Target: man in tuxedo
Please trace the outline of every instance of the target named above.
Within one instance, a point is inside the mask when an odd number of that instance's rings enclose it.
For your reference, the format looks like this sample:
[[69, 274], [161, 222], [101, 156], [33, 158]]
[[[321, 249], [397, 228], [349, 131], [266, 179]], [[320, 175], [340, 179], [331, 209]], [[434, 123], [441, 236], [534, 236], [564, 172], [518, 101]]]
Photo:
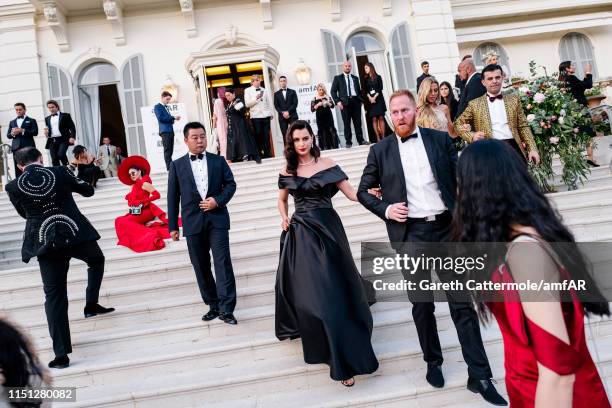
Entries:
[[370, 144], [363, 139], [361, 115], [361, 110], [362, 104], [360, 83], [358, 77], [350, 73], [352, 68], [350, 61], [345, 61], [343, 65], [343, 73], [334, 77], [331, 88], [330, 94], [335, 103], [341, 111], [344, 127], [344, 134], [346, 142], [346, 147], [350, 148], [352, 145], [352, 137], [351, 120], [354, 126], [357, 140], [360, 146]]
[[478, 98], [486, 93], [486, 88], [483, 86], [482, 81], [481, 74], [477, 73], [473, 58], [467, 58], [461, 62], [458, 67], [459, 78], [466, 83], [465, 84], [460, 96], [457, 114], [458, 117], [466, 109], [469, 102], [474, 99]]
[[66, 153], [69, 146], [75, 143], [76, 135], [76, 127], [69, 113], [61, 112], [57, 101], [50, 99], [47, 103], [47, 107], [50, 113], [45, 119], [46, 126], [44, 130], [47, 140], [45, 149], [49, 149], [53, 166], [57, 166], [62, 165], [67, 166], [69, 162]]
[[[463, 94], [463, 90], [465, 86], [465, 81], [461, 79], [461, 77], [458, 72], [455, 76], [455, 82], [454, 87], [458, 89], [459, 93], [459, 96]], [[472, 58], [472, 55], [468, 54], [463, 57], [462, 60], [463, 61], [469, 58]]]
[[[513, 93], [502, 95], [503, 73], [502, 67], [494, 63], [485, 67], [482, 72], [482, 83], [486, 89], [486, 94], [471, 101], [465, 110], [455, 121], [455, 125], [461, 137], [469, 143], [488, 138], [498, 139], [507, 143], [516, 151], [525, 162], [532, 161], [538, 165], [540, 160], [536, 144], [522, 108], [519, 96]], [[467, 123], [470, 130], [461, 131]]]
[[154, 107], [154, 112], [158, 122], [159, 134], [162, 139], [164, 158], [167, 170], [169, 170], [170, 164], [172, 160], [174, 141], [174, 131], [173, 126], [174, 122], [180, 120], [180, 116], [173, 117], [169, 111], [169, 104], [172, 98], [172, 94], [167, 91], [163, 91], [161, 95], [161, 103], [156, 104]]
[[254, 130], [258, 153], [260, 157], [265, 158], [271, 157], [270, 140], [270, 124], [272, 116], [272, 109], [269, 100], [269, 96], [265, 88], [261, 86], [261, 78], [257, 75], [253, 75], [251, 81], [251, 86], [245, 89], [244, 94], [244, 99], [246, 104], [249, 109], [251, 123]]
[[103, 171], [106, 178], [115, 177], [117, 176], [117, 170], [118, 166], [117, 155], [116, 147], [112, 145], [110, 137], [106, 136], [102, 140], [103, 144], [99, 147], [98, 152], [98, 157], [100, 164], [99, 169]]
[[421, 63], [421, 68], [423, 72], [422, 75], [419, 76], [416, 81], [416, 91], [418, 95], [418, 93], [421, 84], [424, 79], [431, 76], [429, 73], [429, 65], [428, 61], [424, 61], [422, 62]]
[[274, 106], [279, 116], [279, 125], [284, 139], [286, 135], [288, 127], [296, 120], [298, 119], [297, 109], [298, 101], [297, 93], [293, 90], [287, 87], [287, 80], [286, 76], [280, 76], [279, 81], [280, 89], [274, 93]]
[[33, 137], [38, 135], [38, 130], [37, 121], [33, 118], [28, 117], [26, 114], [26, 105], [18, 101], [14, 106], [17, 117], [10, 121], [7, 133], [7, 138], [12, 139], [11, 150], [13, 153], [13, 159], [16, 179], [22, 172], [17, 165], [15, 157], [15, 152], [20, 149], [27, 147], [35, 147], [35, 142]]
[[[236, 287], [230, 253], [229, 236], [230, 220], [227, 205], [235, 193], [236, 185], [231, 171], [224, 157], [205, 152], [207, 141], [204, 126], [198, 122], [191, 122], [184, 126], [184, 140], [190, 152], [171, 163], [168, 182], [168, 216], [170, 233], [173, 240], [179, 240], [178, 216], [180, 202], [183, 230], [183, 234], [186, 238], [189, 255], [193, 266], [201, 295], [205, 303], [210, 306], [210, 310], [201, 318], [205, 321], [209, 321], [218, 317], [227, 324], [238, 324], [233, 314], [236, 302]], [[212, 249], [216, 281], [211, 273], [210, 254]]]
[[[399, 90], [390, 97], [390, 112], [396, 133], [371, 147], [358, 190], [358, 199], [365, 207], [385, 221], [390, 241], [396, 250], [401, 252], [409, 243], [449, 241], [451, 218], [455, 200], [456, 184], [455, 172], [457, 153], [447, 133], [431, 129], [417, 127], [415, 123], [416, 103], [413, 94], [407, 90]], [[470, 302], [455, 301], [452, 292], [446, 292], [451, 316], [456, 328], [464, 358], [468, 366], [468, 389], [479, 393], [489, 402], [500, 405], [507, 405], [506, 401], [498, 394], [491, 380], [492, 375], [480, 333], [477, 315]], [[433, 301], [414, 301], [409, 293], [409, 298], [413, 303], [412, 312], [420, 343], [427, 366], [426, 380], [434, 387], [444, 387], [444, 379], [441, 368], [443, 358], [434, 313], [435, 307]], [[369, 188], [382, 188], [382, 199], [368, 193]], [[445, 278], [439, 273], [440, 280]]]
[[35, 147], [27, 147], [16, 152], [17, 164], [24, 173], [18, 178], [7, 184], [6, 189], [11, 202], [21, 217], [27, 219], [22, 248], [22, 260], [27, 263], [32, 257], [37, 257], [41, 273], [45, 298], [45, 309], [55, 357], [48, 365], [52, 368], [64, 368], [69, 366], [68, 354], [72, 352], [68, 313], [67, 276], [71, 258], [79, 259], [88, 264], [88, 281], [84, 314], [85, 318], [112, 312], [114, 308], [105, 308], [98, 304], [99, 292], [104, 272], [105, 258], [96, 241], [101, 237], [79, 210], [72, 196], [73, 191], [89, 198], [95, 192], [91, 185], [77, 178], [65, 166], [45, 168], [42, 164], [42, 154]]

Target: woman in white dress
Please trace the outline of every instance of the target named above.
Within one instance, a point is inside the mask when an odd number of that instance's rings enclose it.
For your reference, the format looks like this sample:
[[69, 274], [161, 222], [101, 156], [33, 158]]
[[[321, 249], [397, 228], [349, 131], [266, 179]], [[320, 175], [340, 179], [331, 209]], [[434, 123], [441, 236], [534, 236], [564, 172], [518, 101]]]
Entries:
[[227, 138], [228, 124], [226, 110], [225, 87], [220, 87], [217, 91], [218, 98], [214, 100], [213, 117], [213, 128], [216, 129], [216, 134], [219, 147], [219, 154], [227, 159]]
[[453, 138], [459, 137], [452, 123], [449, 109], [446, 105], [441, 103], [439, 84], [437, 80], [433, 77], [427, 77], [421, 83], [418, 94], [417, 113], [417, 125], [421, 127], [434, 129], [446, 132]]

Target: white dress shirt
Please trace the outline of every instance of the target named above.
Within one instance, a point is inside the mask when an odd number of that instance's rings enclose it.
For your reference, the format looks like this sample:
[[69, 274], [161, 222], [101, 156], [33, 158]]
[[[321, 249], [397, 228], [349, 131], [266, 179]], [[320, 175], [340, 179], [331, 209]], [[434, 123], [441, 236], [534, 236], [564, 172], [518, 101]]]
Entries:
[[351, 74], [348, 74], [344, 73], [344, 79], [346, 84], [347, 82], [348, 88], [346, 89], [350, 89], [350, 96], [354, 97], [357, 96], [355, 90], [353, 78], [352, 79]]
[[[440, 191], [431, 168], [419, 128], [417, 126], [416, 131], [418, 137], [402, 142], [400, 137], [396, 135], [406, 185], [408, 213], [408, 218], [424, 218], [430, 216], [439, 214], [447, 210], [447, 208], [442, 200]], [[387, 219], [390, 206], [388, 206], [385, 213]]]
[[61, 133], [59, 129], [59, 114], [60, 116], [59, 110], [56, 116], [51, 116], [50, 121], [51, 126], [50, 133], [51, 137], [61, 137]]
[[[208, 176], [206, 154], [204, 153], [203, 159], [190, 160], [192, 170], [197, 190], [203, 200], [206, 198], [208, 187]], [[194, 154], [190, 153], [188, 154], [191, 156]]]
[[[267, 118], [272, 116], [272, 112], [271, 105], [269, 101], [268, 94], [264, 87], [256, 88], [252, 86], [245, 89], [244, 96], [246, 105], [250, 110], [250, 117], [254, 119], [261, 118]], [[263, 95], [261, 99], [257, 100], [257, 95], [263, 91]]]
[[16, 126], [19, 128], [21, 128], [24, 120], [25, 120], [25, 116], [22, 118], [17, 118], [16, 121]]
[[282, 92], [283, 97], [286, 101], [287, 88], [285, 88], [280, 90], [282, 90]]
[[508, 123], [507, 114], [505, 107], [505, 103], [503, 99], [495, 99], [492, 103], [488, 97], [490, 96], [495, 96], [487, 93], [487, 100], [491, 122], [492, 132], [492, 138], [500, 140], [514, 139]]

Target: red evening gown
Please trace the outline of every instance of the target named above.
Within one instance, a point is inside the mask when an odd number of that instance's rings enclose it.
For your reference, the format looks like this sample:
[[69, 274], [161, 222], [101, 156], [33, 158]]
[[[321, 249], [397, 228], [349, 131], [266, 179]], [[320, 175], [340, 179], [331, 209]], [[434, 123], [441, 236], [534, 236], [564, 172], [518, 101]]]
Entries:
[[[571, 291], [573, 302], [562, 302], [562, 309], [570, 340], [569, 345], [532, 322], [524, 314], [517, 291], [502, 291], [504, 302], [492, 302], [487, 304], [494, 315], [502, 333], [504, 343], [506, 387], [512, 408], [523, 408], [534, 407], [538, 377], [537, 362], [560, 375], [576, 374], [573, 392], [573, 407], [608, 408], [610, 404], [597, 370], [588, 350], [584, 329], [584, 309], [575, 292]], [[512, 278], [505, 264], [497, 269], [492, 278], [493, 282], [512, 282]], [[563, 268], [559, 268], [560, 273], [569, 279], [569, 275]]]
[[[168, 221], [165, 212], [151, 202], [160, 198], [160, 194], [156, 191], [152, 194], [142, 189], [142, 184], [145, 182], [153, 183], [149, 176], [145, 176], [132, 185], [132, 191], [125, 196], [129, 206], [136, 206], [143, 204], [141, 214], [135, 215], [129, 213], [115, 219], [115, 227], [118, 238], [118, 245], [126, 246], [136, 252], [147, 252], [161, 249], [165, 247], [164, 239], [169, 239]], [[158, 220], [149, 226], [145, 225], [149, 222], [153, 221], [157, 216]]]

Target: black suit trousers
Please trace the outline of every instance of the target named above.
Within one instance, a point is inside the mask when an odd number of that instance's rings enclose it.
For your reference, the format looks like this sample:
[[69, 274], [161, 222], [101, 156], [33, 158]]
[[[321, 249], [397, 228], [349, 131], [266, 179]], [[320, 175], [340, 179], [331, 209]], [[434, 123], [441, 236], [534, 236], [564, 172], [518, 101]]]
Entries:
[[285, 119], [280, 113], [279, 118], [279, 124], [283, 138], [284, 144], [286, 144], [285, 138], [286, 138], [287, 131], [289, 127], [296, 119], [291, 117], [291, 116], [287, 119]]
[[[189, 256], [195, 272], [197, 281], [202, 298], [205, 304], [224, 313], [233, 313], [236, 303], [236, 287], [230, 252], [228, 229], [217, 229], [207, 225], [199, 234], [191, 235], [186, 237]], [[216, 280], [216, 283], [211, 270], [210, 251], [213, 257]]]
[[60, 249], [37, 256], [40, 268], [45, 296], [45, 309], [50, 333], [53, 343], [53, 348], [56, 356], [63, 356], [72, 352], [68, 313], [67, 278], [70, 259], [75, 258], [84, 261], [88, 266], [88, 284], [86, 290], [86, 303], [97, 303], [101, 284], [104, 273], [105, 258], [97, 242], [93, 240], [70, 247]]
[[69, 162], [66, 153], [69, 146], [68, 142], [53, 140], [49, 149], [53, 166], [59, 166], [60, 164], [66, 166]]
[[[462, 350], [463, 357], [468, 366], [468, 373], [470, 377], [478, 379], [490, 379], [492, 375], [480, 332], [478, 317], [471, 303], [454, 301], [452, 292], [447, 291], [446, 295], [449, 302], [450, 315], [456, 328], [458, 337]], [[441, 365], [443, 361], [442, 351], [438, 334], [435, 316], [435, 305], [433, 301], [414, 301], [409, 294], [409, 298], [413, 304], [412, 313], [418, 335], [420, 345], [426, 362]], [[441, 220], [433, 222], [408, 222], [405, 241], [414, 242], [444, 242], [449, 240], [450, 230], [450, 221]], [[439, 276], [441, 281], [445, 281], [445, 276]], [[418, 278], [425, 278], [421, 272]]]
[[346, 105], [343, 104], [342, 115], [346, 145], [352, 145], [352, 137], [351, 120], [355, 129], [357, 142], [360, 144], [364, 142], [362, 130], [361, 111], [362, 102], [356, 97], [351, 97]]
[[170, 164], [172, 161], [173, 150], [174, 144], [174, 132], [163, 132], [159, 134], [162, 138], [162, 141], [164, 157], [165, 162], [167, 170], [169, 170]]

